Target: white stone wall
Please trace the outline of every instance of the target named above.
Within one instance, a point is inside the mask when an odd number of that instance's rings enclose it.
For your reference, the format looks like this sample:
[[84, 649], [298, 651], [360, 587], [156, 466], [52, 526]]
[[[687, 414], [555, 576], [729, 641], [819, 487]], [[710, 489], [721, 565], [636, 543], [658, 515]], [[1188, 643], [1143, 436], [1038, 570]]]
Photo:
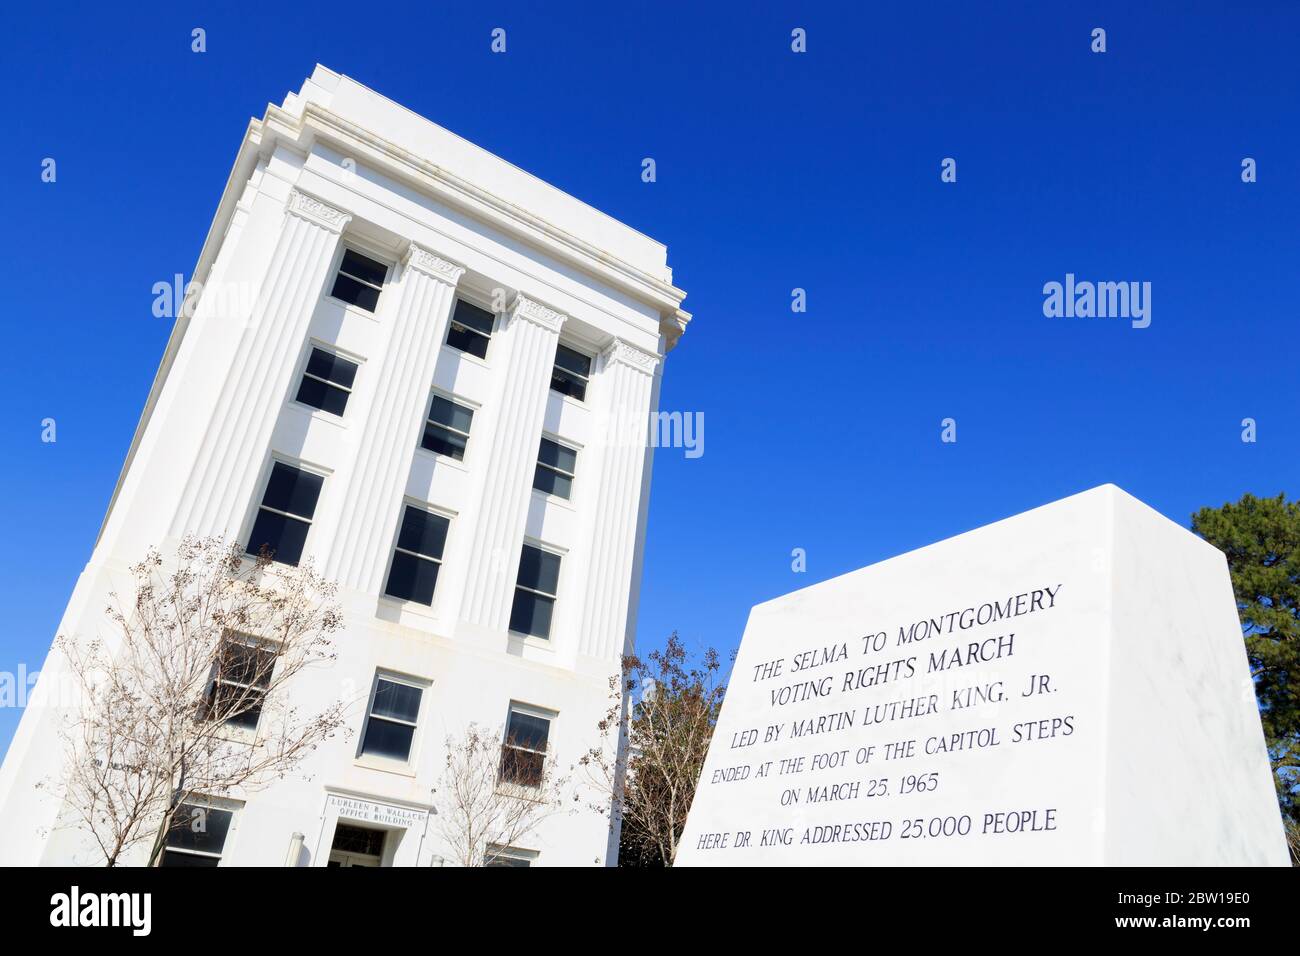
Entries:
[[[663, 356], [687, 322], [661, 246], [345, 78], [319, 67], [302, 90], [250, 126], [194, 277], [204, 284], [173, 336], [95, 550], [73, 594], [59, 632], [81, 638], [104, 633], [102, 611], [111, 590], [128, 590], [127, 568], [152, 545], [168, 553], [186, 532], [246, 539], [273, 454], [326, 475], [304, 554], [340, 585], [347, 623], [337, 640], [337, 665], [301, 678], [293, 691], [308, 710], [342, 695], [354, 700], [351, 740], [334, 740], [312, 756], [306, 774], [249, 797], [226, 843], [223, 864], [282, 865], [294, 831], [304, 835], [300, 865], [324, 865], [338, 808], [366, 804], [394, 829], [387, 863], [434, 866], [445, 853], [427, 814], [445, 755], [444, 741], [472, 722], [500, 728], [513, 701], [556, 712], [550, 742], [565, 768], [593, 743], [618, 658], [631, 641], [649, 475], [644, 433], [630, 443], [617, 423], [646, 418], [657, 396]], [[93, 863], [96, 855], [75, 833], [56, 827], [60, 811], [59, 778], [59, 723], [76, 717], [54, 693], [61, 667], [52, 654], [0, 772], [0, 864]], [[405, 501], [426, 503], [453, 517], [432, 608], [396, 601], [381, 594]], [[357, 756], [366, 701], [377, 668], [428, 683], [409, 768], [381, 767]], [[523, 540], [540, 541], [564, 555], [551, 639], [519, 638], [506, 630]], [[584, 810], [550, 818], [526, 844], [542, 866], [605, 863], [607, 828], [598, 814]], [[353, 392], [341, 419], [292, 402], [312, 342], [328, 345], [360, 363]], [[418, 447], [432, 388], [476, 407], [467, 456], [459, 463]], [[327, 295], [346, 244], [389, 264], [388, 278], [373, 316]], [[532, 491], [533, 466], [543, 431], [580, 449], [573, 497], [564, 502]], [[456, 296], [501, 309], [485, 361], [443, 346]], [[559, 341], [597, 356], [586, 399], [580, 403], [548, 389]]]

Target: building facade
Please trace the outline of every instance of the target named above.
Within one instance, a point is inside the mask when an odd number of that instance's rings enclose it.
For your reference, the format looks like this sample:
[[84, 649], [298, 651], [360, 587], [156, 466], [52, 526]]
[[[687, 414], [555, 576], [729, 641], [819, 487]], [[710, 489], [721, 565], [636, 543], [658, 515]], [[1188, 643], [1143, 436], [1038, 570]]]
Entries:
[[[662, 362], [688, 323], [662, 246], [338, 73], [318, 66], [302, 88], [249, 125], [88, 565], [78, 580], [58, 632], [75, 639], [101, 634], [109, 592], [130, 593], [129, 569], [151, 546], [170, 554], [184, 534], [221, 535], [254, 549], [265, 543], [287, 564], [307, 559], [338, 587], [346, 625], [334, 638], [337, 660], [327, 673], [296, 678], [292, 689], [305, 708], [357, 687], [351, 739], [326, 742], [294, 776], [240, 799], [212, 800], [214, 821], [201, 845], [176, 848], [199, 865], [438, 865], [449, 861], [430, 824], [431, 796], [446, 757], [446, 741], [474, 722], [531, 742], [569, 764], [593, 744], [620, 656], [633, 645], [651, 466], [644, 425], [657, 407]], [[61, 655], [51, 652], [0, 773], [0, 864], [94, 864], [97, 853], [64, 819], [58, 778], [68, 703], [55, 697]], [[548, 817], [522, 846], [500, 848], [500, 860], [516, 865], [593, 865], [612, 860], [607, 822], [593, 811]], [[638, 441], [621, 440], [636, 421]]]

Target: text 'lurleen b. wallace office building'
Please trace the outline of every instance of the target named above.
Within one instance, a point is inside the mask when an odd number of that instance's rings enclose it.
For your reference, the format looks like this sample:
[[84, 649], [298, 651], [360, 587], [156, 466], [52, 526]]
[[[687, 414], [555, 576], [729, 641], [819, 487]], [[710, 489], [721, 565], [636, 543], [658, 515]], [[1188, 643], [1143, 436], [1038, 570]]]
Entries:
[[[475, 722], [571, 764], [594, 743], [620, 656], [632, 647], [652, 464], [643, 426], [657, 407], [663, 360], [690, 321], [659, 244], [345, 77], [319, 66], [301, 89], [248, 128], [194, 274], [200, 292], [177, 321], [94, 551], [71, 596], [58, 632], [73, 638], [102, 634], [109, 592], [130, 593], [129, 567], [155, 546], [166, 556], [186, 533], [269, 545], [286, 564], [307, 560], [338, 585], [346, 626], [333, 636], [338, 659], [326, 672], [301, 674], [292, 689], [307, 709], [349, 684], [359, 689], [349, 739], [330, 739], [292, 776], [240, 799], [216, 798], [206, 839], [176, 850], [194, 865], [286, 865], [294, 833], [302, 836], [296, 865], [438, 866], [446, 857], [429, 823], [431, 794], [446, 759], [446, 740]], [[102, 863], [75, 828], [61, 827], [62, 795], [42, 783], [59, 777], [61, 710], [42, 703], [42, 688], [61, 666], [52, 652], [0, 772], [0, 864]], [[522, 846], [497, 848], [512, 865], [589, 865], [610, 860], [608, 822], [593, 811], [549, 816]], [[609, 439], [636, 420], [643, 423], [638, 442]]]

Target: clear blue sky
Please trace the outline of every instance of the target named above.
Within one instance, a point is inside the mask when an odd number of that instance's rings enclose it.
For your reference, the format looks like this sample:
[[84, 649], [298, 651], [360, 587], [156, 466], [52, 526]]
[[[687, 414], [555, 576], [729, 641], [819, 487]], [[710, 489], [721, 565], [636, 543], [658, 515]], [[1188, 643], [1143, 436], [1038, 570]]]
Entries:
[[[1066, 3], [871, 5], [776, 4], [704, 10], [701, 4], [648, 3], [617, 13], [552, 4], [374, 6], [320, 3], [291, 16], [270, 5], [93, 13], [44, 4], [13, 7], [0, 40], [6, 107], [2, 251], [7, 291], [0, 485], [0, 595], [6, 614], [0, 670], [39, 666], [97, 531], [171, 326], [151, 314], [153, 282], [191, 272], [247, 120], [298, 86], [319, 60], [664, 242], [695, 321], [666, 366], [663, 407], [705, 413], [705, 455], [692, 461], [669, 449], [657, 453], [639, 628], [643, 648], [677, 628], [692, 645], [735, 646], [751, 604], [1101, 483], [1113, 481], [1181, 523], [1199, 506], [1294, 488], [1300, 409], [1295, 349], [1300, 141], [1299, 14], [1292, 3]], [[1043, 317], [1042, 285], [1070, 271], [1082, 278], [1152, 282], [1152, 324]], [[0, 747], [7, 746], [18, 712], [0, 709]], [[808, 53], [789, 51], [793, 27], [808, 29]], [[958, 160], [957, 184], [939, 182], [942, 158]], [[508, 53], [489, 52], [492, 28], [507, 29]], [[942, 418], [957, 419], [958, 443], [939, 442]], [[808, 313], [790, 312], [791, 288], [807, 289]], [[1241, 183], [1242, 157], [1258, 160], [1258, 183]], [[58, 160], [57, 184], [39, 181], [44, 156]], [[1258, 419], [1258, 443], [1240, 441], [1242, 418]], [[1090, 30], [1107, 29], [1107, 53], [1090, 53]], [[40, 442], [42, 418], [58, 420], [57, 444]], [[208, 53], [189, 52], [194, 26], [206, 28]], [[807, 573], [790, 571], [794, 547], [807, 549]], [[658, 182], [640, 181], [645, 156], [657, 160]]]

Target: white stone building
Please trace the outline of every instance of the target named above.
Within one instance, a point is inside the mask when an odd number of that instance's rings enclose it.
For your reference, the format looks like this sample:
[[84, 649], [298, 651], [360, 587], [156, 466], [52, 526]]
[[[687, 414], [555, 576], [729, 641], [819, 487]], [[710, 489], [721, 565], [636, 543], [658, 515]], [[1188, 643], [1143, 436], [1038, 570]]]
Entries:
[[[439, 865], [445, 855], [428, 824], [430, 796], [445, 759], [445, 740], [472, 722], [546, 739], [560, 761], [572, 761], [593, 742], [619, 656], [633, 643], [651, 464], [647, 443], [607, 440], [620, 423], [645, 420], [657, 407], [662, 361], [688, 324], [663, 246], [340, 74], [318, 66], [300, 91], [249, 124], [194, 274], [198, 284], [177, 320], [90, 561], [77, 582], [58, 633], [82, 637], [102, 632], [108, 591], [129, 592], [128, 567], [154, 545], [167, 555], [187, 532], [274, 545], [278, 560], [307, 558], [338, 584], [346, 618], [331, 673], [300, 680], [304, 707], [350, 681], [361, 689], [350, 741], [332, 740], [310, 759], [310, 782], [294, 777], [240, 801], [216, 802], [227, 811], [190, 863], [284, 866], [295, 834], [303, 835], [297, 865]], [[60, 796], [35, 784], [59, 775], [58, 655], [51, 655], [0, 772], [0, 864], [95, 863], [96, 855], [76, 832], [58, 827]], [[541, 865], [588, 865], [612, 860], [605, 821], [589, 812], [554, 816], [504, 858]]]

